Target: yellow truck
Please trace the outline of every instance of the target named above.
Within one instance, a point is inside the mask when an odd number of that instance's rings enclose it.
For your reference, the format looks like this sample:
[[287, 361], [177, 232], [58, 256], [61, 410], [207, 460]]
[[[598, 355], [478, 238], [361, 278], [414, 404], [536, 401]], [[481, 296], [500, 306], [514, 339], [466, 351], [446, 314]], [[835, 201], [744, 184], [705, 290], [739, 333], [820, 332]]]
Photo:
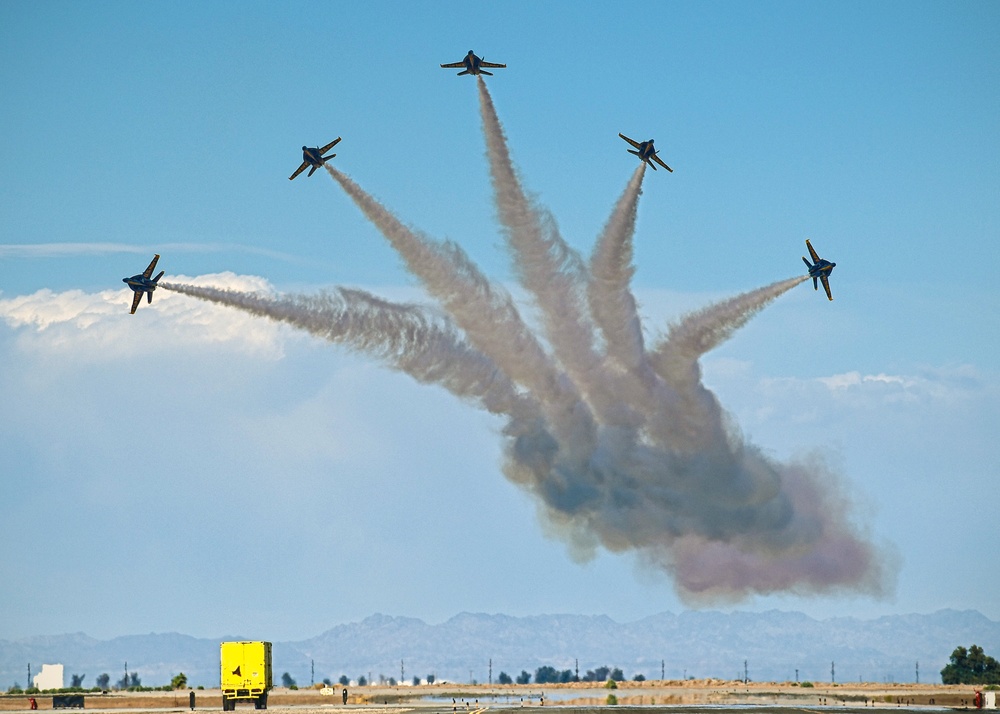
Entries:
[[223, 711], [233, 711], [240, 700], [253, 701], [256, 709], [266, 709], [268, 692], [273, 687], [272, 672], [272, 646], [270, 642], [260, 641], [242, 641], [238, 642], [221, 642], [220, 647], [220, 667]]

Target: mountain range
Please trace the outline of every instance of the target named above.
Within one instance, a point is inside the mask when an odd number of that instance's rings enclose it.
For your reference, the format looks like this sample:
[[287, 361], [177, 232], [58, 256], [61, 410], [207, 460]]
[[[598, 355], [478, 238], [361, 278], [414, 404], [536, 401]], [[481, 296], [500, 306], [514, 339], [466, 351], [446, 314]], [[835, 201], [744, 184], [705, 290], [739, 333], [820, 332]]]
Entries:
[[[716, 678], [735, 679], [747, 674], [754, 681], [812, 681], [937, 682], [955, 647], [978, 644], [995, 657], [1000, 649], [1000, 624], [975, 611], [940, 610], [934, 613], [885, 616], [869, 620], [845, 617], [818, 620], [800, 613], [775, 610], [761, 613], [704, 611], [666, 612], [623, 624], [606, 616], [546, 615], [524, 617], [462, 613], [440, 624], [428, 624], [419, 619], [375, 614], [359, 622], [338, 625], [309, 640], [273, 643], [275, 684], [286, 671], [302, 686], [328, 678], [411, 681], [432, 674], [440, 681], [495, 683], [502, 671], [513, 677], [545, 665], [583, 675], [602, 666], [621, 668], [628, 680], [640, 673], [648, 679]], [[148, 686], [167, 684], [176, 673], [185, 672], [191, 685], [218, 686], [220, 641], [260, 638], [249, 632], [236, 636], [198, 638], [176, 633], [132, 635], [101, 641], [81, 633], [0, 641], [0, 688], [26, 684], [28, 664], [36, 674], [44, 663], [64, 665], [67, 685], [71, 674], [85, 674], [84, 687], [92, 687], [98, 674], [107, 672], [113, 683], [123, 677], [125, 665]]]

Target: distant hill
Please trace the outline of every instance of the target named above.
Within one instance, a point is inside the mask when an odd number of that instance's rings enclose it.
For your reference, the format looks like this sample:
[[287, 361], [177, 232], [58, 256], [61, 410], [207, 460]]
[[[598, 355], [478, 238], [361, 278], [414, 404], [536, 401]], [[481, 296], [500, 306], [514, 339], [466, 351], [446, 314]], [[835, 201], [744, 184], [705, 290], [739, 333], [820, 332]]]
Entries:
[[[833, 663], [836, 681], [914, 682], [918, 663], [921, 682], [940, 682], [940, 671], [957, 645], [979, 644], [992, 656], [1000, 656], [1000, 624], [975, 611], [942, 610], [932, 614], [887, 616], [871, 620], [851, 618], [814, 619], [797, 612], [731, 613], [689, 611], [678, 614], [666, 612], [629, 623], [618, 623], [605, 616], [547, 615], [528, 617], [462, 613], [437, 626], [412, 618], [373, 615], [360, 622], [340, 625], [304, 641], [273, 643], [276, 679], [287, 670], [301, 686], [310, 684], [310, 664], [314, 663], [316, 681], [341, 677], [401, 678], [401, 662], [406, 681], [433, 673], [439, 680], [487, 682], [491, 659], [494, 682], [502, 670], [514, 677], [523, 670], [532, 673], [543, 664], [584, 673], [603, 665], [621, 668], [629, 679], [640, 673], [649, 679], [668, 678], [697, 677], [742, 678], [745, 663], [752, 681], [786, 681], [796, 679], [829, 682]], [[28, 662], [36, 674], [42, 663], [64, 663], [67, 683], [71, 674], [87, 674], [83, 685], [92, 687], [98, 674], [108, 672], [113, 682], [123, 677], [125, 661], [130, 672], [137, 672], [145, 685], [162, 685], [183, 670], [192, 685], [218, 685], [218, 642], [239, 637], [201, 639], [174, 633], [125, 636], [103, 641], [79, 633], [0, 642], [0, 688], [26, 684]]]

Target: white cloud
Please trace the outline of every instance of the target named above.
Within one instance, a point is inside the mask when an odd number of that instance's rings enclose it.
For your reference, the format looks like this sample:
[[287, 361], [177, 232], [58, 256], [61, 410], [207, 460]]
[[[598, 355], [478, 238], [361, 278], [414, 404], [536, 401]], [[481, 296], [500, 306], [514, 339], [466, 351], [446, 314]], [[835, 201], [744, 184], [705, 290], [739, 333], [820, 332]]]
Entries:
[[[986, 377], [980, 374], [976, 368], [968, 365], [927, 368], [916, 374], [888, 374], [883, 372], [868, 374], [855, 371], [811, 378], [765, 377], [759, 379], [755, 392], [769, 400], [793, 399], [807, 402], [815, 401], [849, 410], [880, 408], [939, 408], [959, 405], [977, 399], [992, 390]], [[717, 370], [718, 375], [725, 377], [731, 371], [723, 365], [723, 370]]]
[[[297, 333], [273, 323], [221, 306], [201, 301], [161, 288], [155, 292], [152, 304], [143, 300], [135, 315], [128, 314], [133, 293], [124, 286], [120, 289], [90, 293], [74, 290], [59, 293], [44, 289], [32, 294], [0, 300], [0, 318], [15, 330], [17, 347], [26, 351], [47, 355], [101, 362], [157, 351], [166, 352], [223, 344], [228, 348], [274, 360], [282, 357], [284, 342]], [[269, 293], [274, 291], [265, 279], [226, 272], [195, 277], [171, 276], [170, 281], [238, 290]]]

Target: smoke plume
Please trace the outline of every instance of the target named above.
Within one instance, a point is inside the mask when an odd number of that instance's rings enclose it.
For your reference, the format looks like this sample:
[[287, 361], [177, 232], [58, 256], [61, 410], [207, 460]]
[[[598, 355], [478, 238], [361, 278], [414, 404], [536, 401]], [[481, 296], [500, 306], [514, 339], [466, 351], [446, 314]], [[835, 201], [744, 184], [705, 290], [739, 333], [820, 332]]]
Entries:
[[881, 596], [891, 588], [892, 575], [883, 555], [852, 521], [850, 506], [821, 460], [779, 463], [745, 440], [701, 378], [700, 357], [729, 338], [768, 304], [807, 278], [793, 277], [712, 305], [672, 323], [666, 338], [647, 348], [632, 288], [634, 232], [645, 169], [640, 163], [615, 205], [588, 261], [565, 244], [551, 215], [525, 193], [510, 156], [504, 131], [482, 77], [478, 79], [479, 104], [497, 213], [517, 276], [538, 313], [541, 335], [531, 329], [508, 292], [484, 275], [456, 243], [436, 241], [410, 228], [342, 172], [327, 164], [328, 173], [393, 247], [439, 305], [441, 313], [420, 306], [393, 304], [363, 292], [341, 288], [313, 296], [266, 296], [161, 283], [162, 287], [278, 320], [373, 356], [423, 382], [438, 384], [468, 402], [505, 418], [503, 474], [536, 496], [551, 530], [566, 540], [574, 557], [589, 557], [597, 548], [636, 555], [641, 561], [671, 575], [678, 593], [690, 602], [739, 600], [752, 594], [858, 592]]

